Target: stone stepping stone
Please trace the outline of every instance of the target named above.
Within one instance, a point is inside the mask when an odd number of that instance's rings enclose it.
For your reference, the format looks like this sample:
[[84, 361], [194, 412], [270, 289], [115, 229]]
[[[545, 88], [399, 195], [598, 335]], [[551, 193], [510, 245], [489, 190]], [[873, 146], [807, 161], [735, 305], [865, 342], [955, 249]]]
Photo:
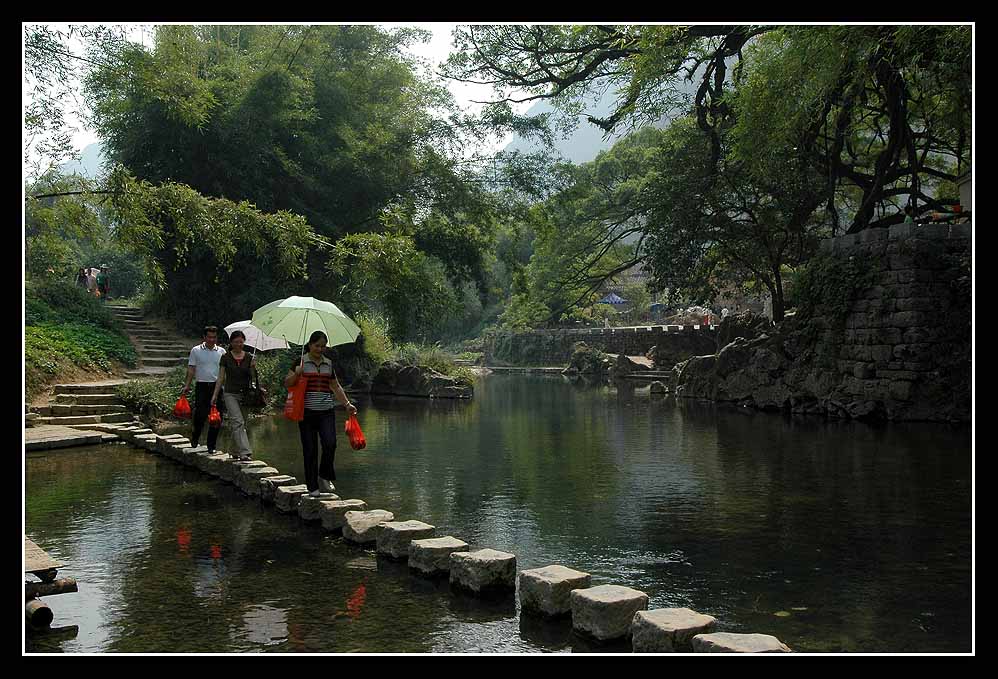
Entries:
[[223, 461], [219, 464], [219, 477], [226, 481], [234, 483], [240, 472], [245, 469], [264, 467], [268, 466], [265, 462], [261, 460], [239, 461], [229, 456], [227, 460]]
[[262, 500], [267, 503], [273, 503], [275, 498], [275, 492], [278, 487], [296, 485], [297, 481], [295, 477], [287, 475], [280, 475], [276, 476], [272, 476], [260, 479], [259, 483], [260, 487], [260, 495]]
[[211, 455], [205, 454], [198, 454], [195, 459], [195, 466], [200, 470], [208, 474], [212, 463], [225, 459], [228, 454], [218, 451], [217, 451]]
[[178, 459], [186, 465], [193, 466], [197, 455], [203, 452], [207, 452], [207, 446], [198, 446], [196, 447], [186, 447], [181, 450], [181, 454]]
[[386, 510], [377, 509], [366, 511], [347, 511], [344, 515], [342, 530], [344, 539], [350, 542], [362, 545], [376, 543], [378, 535], [383, 524], [394, 520], [394, 514]]
[[367, 505], [365, 501], [358, 499], [348, 499], [346, 500], [339, 499], [335, 500], [324, 500], [320, 501], [319, 515], [324, 529], [335, 532], [342, 529], [345, 513], [349, 511], [363, 511], [367, 510]]
[[451, 554], [450, 574], [449, 578], [451, 585], [479, 596], [503, 595], [515, 593], [516, 573], [516, 558], [514, 554], [491, 549], [483, 549], [471, 552], [455, 552]]
[[523, 611], [544, 617], [554, 618], [571, 615], [570, 595], [573, 590], [591, 587], [591, 574], [558, 565], [550, 566], [522, 571], [519, 576], [519, 600]]
[[627, 587], [615, 585], [601, 585], [595, 587], [571, 590], [570, 597], [573, 629], [601, 641], [623, 638], [629, 636], [633, 619], [638, 610], [647, 610], [648, 596], [643, 592]]
[[638, 611], [633, 618], [631, 628], [633, 652], [665, 653], [674, 652], [693, 652], [692, 641], [694, 636], [711, 632], [717, 623], [714, 617], [696, 612], [688, 608], [666, 608]]
[[725, 633], [698, 634], [692, 638], [692, 648], [695, 653], [788, 653], [792, 650], [772, 635]]
[[275, 505], [278, 510], [287, 513], [297, 512], [299, 502], [302, 495], [308, 492], [307, 484], [299, 484], [297, 485], [289, 485], [276, 488], [274, 498]]
[[409, 543], [415, 539], [424, 539], [433, 537], [435, 530], [434, 526], [415, 520], [398, 522], [392, 521], [383, 523], [376, 539], [376, 552], [397, 560], [407, 559], [409, 554]]
[[300, 500], [298, 508], [299, 517], [303, 520], [309, 522], [319, 521], [321, 517], [320, 512], [323, 502], [336, 501], [342, 499], [334, 493], [321, 493], [317, 498], [310, 495], [304, 495]]
[[260, 493], [260, 479], [270, 476], [276, 476], [280, 475], [280, 471], [273, 467], [255, 467], [242, 470], [236, 478], [236, 484], [238, 488], [248, 495], [257, 497]]
[[451, 536], [413, 540], [409, 544], [408, 564], [410, 568], [422, 574], [430, 576], [450, 573], [450, 554], [458, 552], [466, 552], [470, 549], [467, 543]]

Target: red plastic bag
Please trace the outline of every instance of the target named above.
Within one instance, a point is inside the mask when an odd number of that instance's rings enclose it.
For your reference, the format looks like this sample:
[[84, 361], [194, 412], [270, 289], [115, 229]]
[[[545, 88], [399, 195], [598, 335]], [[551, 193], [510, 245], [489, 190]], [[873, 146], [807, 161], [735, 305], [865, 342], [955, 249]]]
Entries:
[[221, 416], [216, 406], [212, 405], [209, 413], [208, 422], [209, 426], [213, 428], [218, 428], [221, 424]]
[[192, 415], [192, 411], [189, 403], [185, 395], [181, 395], [175, 405], [173, 412], [174, 416], [181, 419], [190, 419]]
[[299, 377], [298, 381], [288, 390], [288, 394], [284, 408], [284, 415], [288, 420], [299, 422], [303, 419], [304, 415], [305, 392], [307, 386], [307, 382], [303, 377]]
[[355, 450], [360, 450], [366, 447], [366, 440], [355, 415], [351, 414], [347, 419], [345, 423], [345, 431], [348, 437], [351, 447]]

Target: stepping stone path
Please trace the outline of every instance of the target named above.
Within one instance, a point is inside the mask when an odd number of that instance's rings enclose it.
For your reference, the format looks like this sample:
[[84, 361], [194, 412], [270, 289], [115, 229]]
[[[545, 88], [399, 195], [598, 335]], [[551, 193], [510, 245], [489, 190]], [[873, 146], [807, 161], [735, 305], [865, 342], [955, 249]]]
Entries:
[[480, 596], [501, 595], [510, 594], [515, 591], [516, 575], [516, 558], [514, 554], [491, 549], [484, 549], [471, 552], [455, 552], [451, 554], [450, 576], [449, 578], [451, 585]]
[[696, 612], [687, 608], [667, 608], [647, 611], [639, 611], [634, 615], [631, 626], [632, 640], [632, 647], [635, 652], [652, 652], [656, 653], [679, 652], [693, 652], [692, 641], [694, 636], [711, 632], [715, 628], [716, 621], [714, 617]]
[[383, 524], [394, 520], [394, 514], [389, 511], [377, 509], [368, 511], [347, 511], [344, 515], [342, 530], [344, 539], [355, 544], [364, 545], [375, 543], [380, 532]]
[[645, 593], [628, 587], [613, 585], [602, 585], [585, 589], [575, 589], [570, 592], [570, 599], [573, 629], [601, 641], [607, 641], [630, 636], [632, 620], [638, 611], [647, 609], [648, 597]]
[[432, 576], [442, 574], [448, 574], [450, 570], [450, 554], [458, 552], [467, 552], [469, 548], [468, 543], [450, 536], [417, 540], [412, 540], [409, 545], [408, 565], [412, 569], [425, 575]]
[[692, 642], [693, 651], [697, 653], [788, 653], [792, 651], [777, 638], [770, 635], [760, 634], [712, 633], [710, 634], [700, 634], [693, 637]]
[[559, 617], [571, 615], [570, 593], [576, 589], [591, 587], [591, 575], [559, 565], [551, 565], [546, 567], [522, 571], [519, 577], [519, 598], [522, 610], [545, 617]]
[[[118, 412], [122, 405], [113, 390], [124, 381], [56, 385], [54, 402], [26, 414], [26, 421], [63, 420], [75, 429], [53, 426], [31, 427], [25, 432], [30, 451], [32, 431], [63, 429], [88, 442], [123, 440], [225, 480], [285, 513], [297, 513], [303, 521], [321, 520], [325, 529], [342, 532], [346, 541], [361, 545], [375, 544], [378, 554], [407, 562], [412, 572], [429, 576], [448, 574], [452, 588], [480, 596], [511, 595], [517, 588], [516, 555], [492, 549], [469, 550], [469, 544], [452, 536], [434, 537], [435, 527], [419, 521], [395, 521], [392, 511], [367, 509], [367, 503], [358, 499], [342, 500], [332, 492], [311, 498], [306, 485], [259, 460], [238, 461], [220, 450], [210, 454], [206, 446], [192, 447], [189, 439], [182, 434], [158, 435], [127, 413]], [[792, 652], [774, 636], [760, 634], [711, 633], [716, 619], [685, 608], [647, 610], [648, 595], [632, 588], [615, 585], [591, 586], [591, 575], [558, 564], [520, 572], [519, 591], [521, 612], [553, 618], [571, 614], [573, 630], [602, 642], [631, 636], [634, 652], [761, 653]], [[173, 355], [171, 359], [154, 356], [128, 375], [142, 377], [166, 373], [171, 365], [184, 365], [189, 349], [178, 342], [174, 349], [152, 347], [163, 340], [162, 332], [145, 325], [138, 310], [122, 308], [114, 313], [123, 318], [134, 341], [150, 352]], [[37, 447], [59, 447], [66, 442], [49, 443], [52, 433], [38, 439]]]
[[319, 516], [325, 529], [334, 532], [339, 530], [343, 527], [345, 513], [349, 511], [364, 511], [368, 508], [364, 500], [354, 499], [342, 500], [338, 499], [327, 499], [320, 502]]
[[339, 496], [333, 493], [321, 493], [317, 498], [310, 495], [305, 495], [301, 497], [298, 508], [299, 517], [303, 520], [309, 522], [319, 521], [321, 518], [320, 511], [324, 502], [336, 501], [341, 500]]
[[424, 539], [434, 537], [435, 527], [420, 521], [410, 520], [398, 522], [394, 521], [383, 523], [376, 540], [376, 552], [392, 559], [401, 560], [407, 560], [409, 553], [409, 544], [412, 540]]

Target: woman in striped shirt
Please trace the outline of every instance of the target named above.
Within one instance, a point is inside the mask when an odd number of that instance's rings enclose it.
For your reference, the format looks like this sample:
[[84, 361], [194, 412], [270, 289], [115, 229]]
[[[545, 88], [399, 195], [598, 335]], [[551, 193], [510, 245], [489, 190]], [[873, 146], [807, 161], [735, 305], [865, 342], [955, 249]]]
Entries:
[[[336, 436], [333, 394], [343, 404], [348, 414], [355, 414], [358, 410], [349, 400], [336, 378], [331, 361], [323, 355], [329, 338], [321, 331], [316, 331], [310, 336], [302, 363], [286, 376], [285, 386], [291, 388], [300, 379], [307, 379], [304, 416], [299, 425], [304, 457], [306, 484], [313, 498], [323, 492], [332, 492], [334, 487], [331, 481], [335, 479], [334, 463]], [[319, 463], [317, 440], [321, 441], [322, 455]]]

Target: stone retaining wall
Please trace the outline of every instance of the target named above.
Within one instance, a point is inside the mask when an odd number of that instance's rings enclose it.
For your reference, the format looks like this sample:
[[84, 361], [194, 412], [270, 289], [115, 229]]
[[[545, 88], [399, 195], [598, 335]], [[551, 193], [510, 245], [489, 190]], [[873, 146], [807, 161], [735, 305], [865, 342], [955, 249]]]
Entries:
[[754, 407], [844, 417], [898, 420], [965, 421], [970, 419], [971, 392], [971, 307], [970, 286], [971, 224], [904, 225], [883, 229], [875, 229], [823, 241], [820, 250], [825, 256], [849, 258], [868, 274], [870, 281], [851, 298], [845, 319], [835, 317], [830, 305], [818, 305], [807, 321], [790, 318], [770, 337], [734, 341], [713, 357], [692, 360], [675, 368], [676, 395], [734, 402]]

